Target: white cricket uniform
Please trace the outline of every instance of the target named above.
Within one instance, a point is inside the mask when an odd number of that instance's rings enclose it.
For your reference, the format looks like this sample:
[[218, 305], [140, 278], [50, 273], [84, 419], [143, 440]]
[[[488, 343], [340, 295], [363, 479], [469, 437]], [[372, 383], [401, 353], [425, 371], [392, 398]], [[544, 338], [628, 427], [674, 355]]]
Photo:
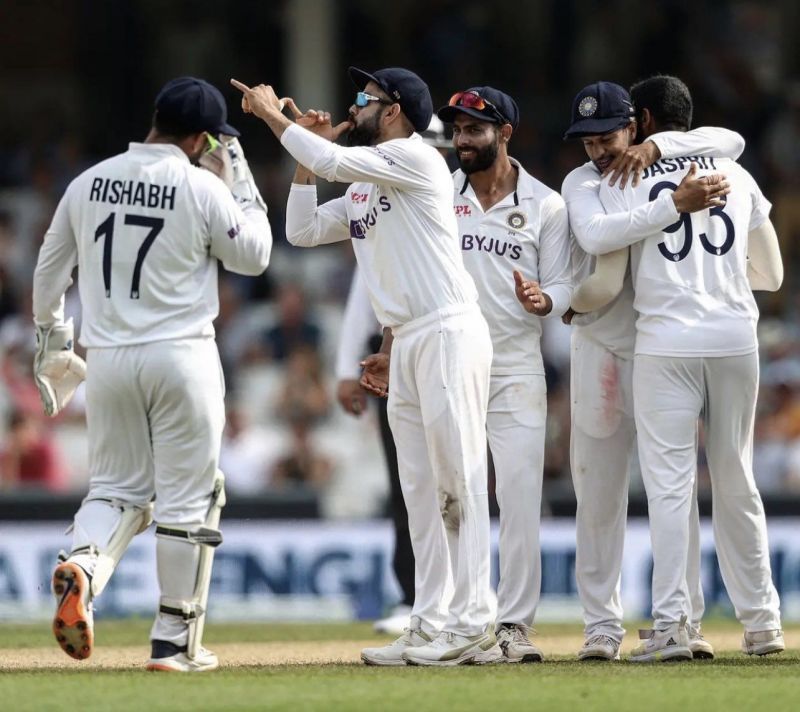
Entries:
[[[573, 316], [571, 372], [571, 468], [577, 503], [576, 528], [576, 581], [583, 608], [586, 637], [602, 633], [621, 641], [623, 636], [620, 579], [627, 511], [629, 474], [636, 435], [633, 413], [632, 378], [635, 325], [632, 284], [628, 274], [616, 299], [596, 313]], [[599, 197], [601, 176], [592, 161], [573, 170], [563, 181], [562, 193], [568, 209], [571, 228], [573, 277], [576, 286], [593, 272], [595, 260], [591, 253], [606, 252], [605, 243], [611, 236], [640, 237], [675, 221], [678, 213], [668, 195], [630, 212], [606, 215]], [[745, 145], [740, 135], [722, 128], [704, 127], [688, 132], [663, 132], [650, 137], [666, 158], [689, 152], [739, 157]], [[684, 570], [691, 597], [691, 621], [698, 626], [705, 608], [700, 578], [699, 526], [696, 497], [692, 498], [692, 508], [688, 565]]]
[[[418, 134], [368, 147], [341, 147], [326, 141], [295, 124], [285, 130], [280, 141], [299, 162], [326, 179], [352, 183], [345, 196], [317, 207], [315, 186], [292, 185], [287, 208], [287, 237], [294, 245], [309, 246], [351, 239], [376, 317], [393, 331], [388, 413], [397, 448], [399, 469], [416, 563], [416, 591], [412, 616], [418, 616], [424, 629], [433, 632], [443, 629], [467, 636], [482, 633], [489, 624], [489, 525], [486, 468], [485, 427], [492, 349], [487, 325], [477, 305], [477, 293], [472, 278], [463, 266], [452, 202], [452, 180], [439, 151], [423, 143]], [[445, 525], [460, 528], [453, 597], [447, 613], [446, 591], [450, 568]]]
[[343, 318], [339, 344], [337, 350], [335, 373], [337, 380], [359, 380], [362, 374], [360, 363], [367, 352], [369, 339], [382, 330], [376, 318], [369, 299], [369, 295], [360, 268], [356, 265], [353, 275]]
[[[59, 204], [40, 251], [33, 287], [34, 320], [43, 327], [63, 320], [64, 294], [77, 264], [83, 314], [80, 341], [87, 349], [86, 407], [89, 444], [90, 491], [75, 518], [73, 551], [92, 543], [105, 548], [119, 521], [119, 511], [104, 512], [101, 503], [144, 505], [155, 497], [154, 520], [164, 525], [196, 526], [205, 522], [218, 461], [224, 418], [224, 386], [212, 323], [218, 312], [217, 259], [234, 272], [255, 275], [267, 268], [273, 240], [265, 211], [254, 207], [243, 212], [223, 182], [209, 172], [191, 165], [185, 153], [173, 144], [131, 143], [128, 151], [97, 164], [72, 181]], [[196, 561], [184, 552], [187, 544], [176, 545], [188, 562], [185, 575], [165, 582], [161, 574], [162, 551], [172, 543], [159, 539], [159, 570], [163, 595], [179, 598], [194, 585]], [[187, 626], [164, 621], [160, 614], [152, 637], [183, 644]]]
[[487, 429], [496, 475], [496, 494], [500, 510], [499, 554], [500, 566], [497, 622], [532, 626], [540, 594], [541, 562], [539, 539], [546, 412], [546, 389], [540, 345], [541, 318], [521, 309], [514, 292], [513, 270], [519, 270], [526, 279], [537, 281], [553, 301], [549, 317], [559, 318], [568, 308], [571, 295], [570, 246], [567, 213], [562, 197], [526, 172], [516, 160], [510, 159], [518, 172], [516, 189], [485, 212], [462, 170], [453, 173], [454, 192], [453, 201], [464, 261], [477, 286], [481, 310], [488, 323], [493, 347]]
[[722, 172], [732, 186], [724, 207], [679, 216], [675, 222], [641, 240], [614, 238], [607, 241], [610, 249], [630, 244], [637, 323], [633, 376], [634, 404], [641, 466], [648, 497], [654, 563], [653, 582], [653, 615], [656, 629], [666, 627], [691, 610], [684, 574], [689, 546], [689, 521], [697, 458], [697, 420], [704, 417], [707, 455], [714, 497], [713, 530], [723, 579], [738, 617], [748, 632], [780, 628], [779, 600], [771, 579], [765, 516], [752, 471], [753, 424], [758, 387], [757, 308], [747, 278], [748, 233], [766, 221], [771, 207], [750, 175], [732, 160], [694, 157], [659, 160], [646, 171], [639, 186], [622, 191], [601, 185], [600, 198], [609, 214], [645, 205], [674, 190], [694, 159], [701, 175]]

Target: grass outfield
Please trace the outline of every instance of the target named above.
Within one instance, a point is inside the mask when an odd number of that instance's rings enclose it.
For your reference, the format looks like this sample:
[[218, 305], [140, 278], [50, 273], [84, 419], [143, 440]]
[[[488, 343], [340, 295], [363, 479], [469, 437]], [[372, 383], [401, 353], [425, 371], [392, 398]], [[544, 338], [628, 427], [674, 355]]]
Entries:
[[[81, 663], [69, 659], [57, 648], [46, 625], [28, 626], [0, 624], [0, 692], [6, 710], [146, 711], [255, 710], [412, 710], [484, 710], [509, 705], [515, 709], [603, 711], [700, 710], [707, 712], [768, 708], [771, 712], [800, 709], [800, 626], [787, 628], [787, 653], [755, 660], [735, 652], [741, 629], [731, 622], [712, 622], [703, 627], [707, 638], [716, 646], [719, 655], [715, 661], [647, 665], [574, 662], [574, 651], [581, 638], [579, 625], [541, 625], [536, 639], [549, 660], [543, 664], [449, 668], [371, 668], [358, 663], [359, 648], [387, 639], [372, 635], [368, 624], [294, 625], [209, 625], [205, 642], [219, 654], [223, 667], [215, 672], [196, 675], [152, 674], [142, 670], [150, 621], [99, 621], [96, 630], [96, 649], [91, 659]], [[630, 624], [624, 652], [634, 645], [635, 626]]]

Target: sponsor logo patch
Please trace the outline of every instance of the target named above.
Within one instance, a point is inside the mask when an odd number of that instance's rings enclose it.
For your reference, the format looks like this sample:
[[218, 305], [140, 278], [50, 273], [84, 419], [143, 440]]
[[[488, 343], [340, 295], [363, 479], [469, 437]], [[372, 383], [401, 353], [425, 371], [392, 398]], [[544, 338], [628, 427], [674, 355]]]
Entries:
[[471, 209], [469, 205], [455, 205], [454, 209], [456, 216], [471, 216]]

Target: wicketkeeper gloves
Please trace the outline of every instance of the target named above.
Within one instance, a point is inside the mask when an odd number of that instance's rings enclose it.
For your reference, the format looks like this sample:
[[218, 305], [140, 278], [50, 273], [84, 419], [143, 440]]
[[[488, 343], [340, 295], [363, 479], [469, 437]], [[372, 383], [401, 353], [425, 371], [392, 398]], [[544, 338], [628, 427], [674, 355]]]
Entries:
[[232, 180], [231, 191], [238, 204], [244, 209], [256, 203], [264, 212], [267, 212], [267, 207], [257, 187], [240, 143], [236, 137], [224, 136], [222, 140], [230, 155], [232, 170]]
[[56, 416], [70, 401], [77, 387], [86, 378], [86, 364], [83, 359], [76, 355], [73, 350], [74, 329], [72, 318], [65, 323], [58, 324], [45, 328], [36, 326], [37, 347], [34, 362], [34, 376], [46, 414], [51, 417]]

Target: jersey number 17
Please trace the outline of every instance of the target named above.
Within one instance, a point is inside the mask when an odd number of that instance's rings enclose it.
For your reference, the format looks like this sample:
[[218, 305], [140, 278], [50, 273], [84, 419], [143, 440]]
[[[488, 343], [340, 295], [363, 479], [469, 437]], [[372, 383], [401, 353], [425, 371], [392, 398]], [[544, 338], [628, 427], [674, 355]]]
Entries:
[[[125, 214], [124, 219], [125, 225], [130, 225], [149, 228], [149, 232], [139, 249], [132, 276], [130, 295], [130, 299], [139, 299], [139, 288], [142, 266], [147, 253], [164, 225], [164, 219], [132, 214]], [[103, 278], [106, 298], [109, 298], [111, 293], [111, 278], [112, 252], [115, 220], [116, 214], [112, 212], [100, 225], [95, 232], [95, 242], [104, 237], [102, 264], [103, 262]]]

